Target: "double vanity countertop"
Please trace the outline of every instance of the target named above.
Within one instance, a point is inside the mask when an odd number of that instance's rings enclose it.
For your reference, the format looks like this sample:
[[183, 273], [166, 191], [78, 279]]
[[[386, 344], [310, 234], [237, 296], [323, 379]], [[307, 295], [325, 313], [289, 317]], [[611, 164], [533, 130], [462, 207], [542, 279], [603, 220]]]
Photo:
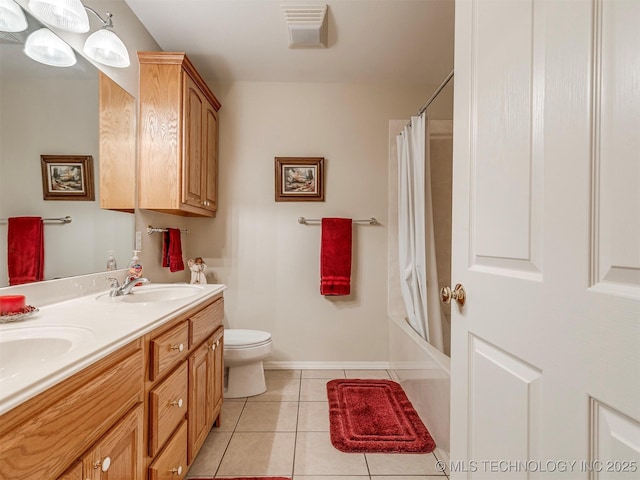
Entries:
[[151, 284], [134, 288], [131, 295], [112, 298], [108, 292], [93, 294], [40, 307], [37, 313], [20, 321], [0, 324], [0, 415], [73, 375], [81, 370], [181, 314], [209, 300], [227, 288], [224, 284], [193, 285], [189, 284]]

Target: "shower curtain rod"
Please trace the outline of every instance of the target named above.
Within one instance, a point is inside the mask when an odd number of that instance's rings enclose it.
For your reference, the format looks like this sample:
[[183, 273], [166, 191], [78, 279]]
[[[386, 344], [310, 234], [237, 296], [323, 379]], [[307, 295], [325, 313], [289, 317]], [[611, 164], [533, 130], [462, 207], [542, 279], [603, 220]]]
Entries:
[[454, 70], [452, 70], [445, 79], [440, 85], [434, 92], [424, 105], [419, 109], [417, 116], [420, 116], [429, 106], [435, 99], [438, 95], [444, 88], [454, 75]]

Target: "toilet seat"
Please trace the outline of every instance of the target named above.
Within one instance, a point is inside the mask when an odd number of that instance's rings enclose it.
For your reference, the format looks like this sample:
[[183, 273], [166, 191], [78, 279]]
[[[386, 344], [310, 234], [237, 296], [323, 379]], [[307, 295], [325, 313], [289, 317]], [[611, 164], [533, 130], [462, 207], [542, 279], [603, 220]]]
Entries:
[[230, 350], [257, 347], [265, 345], [271, 342], [271, 334], [268, 332], [258, 330], [238, 329], [229, 329], [225, 331], [224, 342], [224, 348]]

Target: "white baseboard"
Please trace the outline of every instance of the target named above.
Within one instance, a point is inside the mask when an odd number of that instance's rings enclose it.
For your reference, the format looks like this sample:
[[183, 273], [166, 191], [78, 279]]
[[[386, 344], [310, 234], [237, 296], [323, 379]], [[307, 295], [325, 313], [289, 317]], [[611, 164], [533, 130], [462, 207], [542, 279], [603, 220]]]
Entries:
[[389, 362], [301, 362], [279, 361], [263, 362], [264, 369], [271, 370], [296, 369], [305, 370], [386, 370], [391, 368]]

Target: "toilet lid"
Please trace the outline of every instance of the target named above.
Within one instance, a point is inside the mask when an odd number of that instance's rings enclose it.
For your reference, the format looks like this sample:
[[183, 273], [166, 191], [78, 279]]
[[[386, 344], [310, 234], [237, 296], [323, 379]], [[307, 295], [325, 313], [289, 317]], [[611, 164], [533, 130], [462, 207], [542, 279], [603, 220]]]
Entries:
[[225, 348], [239, 348], [262, 345], [271, 342], [271, 334], [268, 332], [258, 330], [238, 329], [226, 329], [224, 332], [224, 344]]

